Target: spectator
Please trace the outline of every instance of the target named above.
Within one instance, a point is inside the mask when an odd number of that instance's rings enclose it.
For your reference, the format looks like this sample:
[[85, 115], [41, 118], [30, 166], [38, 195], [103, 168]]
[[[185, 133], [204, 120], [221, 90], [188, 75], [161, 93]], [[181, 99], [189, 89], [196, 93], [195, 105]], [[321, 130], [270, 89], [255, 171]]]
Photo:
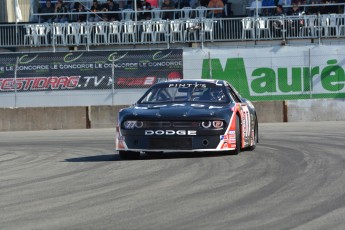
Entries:
[[292, 4], [291, 0], [279, 0], [278, 5], [281, 5], [285, 8], [283, 8], [285, 13], [287, 13], [288, 9], [287, 6], [291, 6], [291, 2]]
[[77, 17], [77, 22], [86, 22], [87, 18], [86, 9], [85, 11], [85, 6], [81, 4], [80, 3], [77, 11], [79, 13]]
[[287, 12], [287, 15], [294, 16], [298, 16], [302, 15], [302, 11], [300, 10], [299, 5], [295, 4], [294, 4], [291, 9]]
[[276, 9], [274, 16], [283, 16], [284, 15], [284, 11], [282, 5], [278, 5], [277, 4]]
[[[273, 36], [276, 37], [281, 37], [282, 33], [283, 25], [284, 22], [282, 18], [278, 18], [280, 19], [273, 20], [271, 23], [271, 29], [273, 32]], [[275, 9], [275, 11], [274, 16], [279, 17], [280, 17], [284, 16], [284, 11], [282, 6], [281, 5], [277, 5]]]
[[55, 10], [54, 11], [57, 15], [55, 17], [54, 22], [59, 23], [61, 23], [68, 22], [68, 18], [66, 14], [60, 14], [59, 16], [59, 13], [67, 13], [67, 9], [63, 2], [63, 0], [58, 0], [55, 6]]
[[185, 7], [190, 7], [190, 1], [188, 0], [182, 0], [179, 2], [179, 6], [177, 8], [183, 9], [181, 8]]
[[100, 12], [102, 10], [101, 5], [99, 5], [97, 0], [93, 0], [93, 3], [90, 9], [92, 13], [93, 11], [94, 13], [95, 14], [90, 14], [88, 20], [90, 22], [100, 22], [98, 21], [102, 20], [102, 16], [98, 14], [96, 14], [96, 12]]
[[224, 4], [222, 0], [210, 0], [210, 1], [207, 7], [210, 8], [221, 8], [223, 9], [211, 10], [206, 13], [208, 14], [207, 17], [212, 17], [219, 18], [223, 17]]
[[71, 9], [72, 12], [77, 11], [78, 11], [79, 5], [82, 3], [78, 2], [75, 2], [73, 5], [73, 7]]
[[[298, 31], [299, 33], [300, 29], [303, 25], [303, 20], [302, 20], [298, 18], [294, 18], [291, 20], [289, 20], [288, 27], [289, 35], [292, 36], [298, 36]], [[302, 14], [302, 12], [297, 4], [294, 4], [290, 10], [288, 11], [287, 15], [292, 16], [301, 16]]]
[[45, 5], [41, 8], [40, 13], [45, 14], [52, 14], [50, 15], [43, 15], [39, 17], [39, 23], [43, 23], [47, 22], [48, 23], [52, 23], [54, 17], [53, 13], [54, 15], [54, 7], [51, 2], [51, 0], [47, 0]]
[[[175, 9], [175, 4], [170, 0], [163, 0], [163, 2], [161, 6], [161, 9], [164, 10], [171, 10]], [[170, 12], [165, 12], [164, 11], [163, 16], [162, 18], [164, 19], [168, 19], [173, 20], [174, 18], [174, 12], [172, 11], [168, 11]]]
[[151, 15], [150, 11], [152, 8], [150, 3], [145, 0], [141, 0], [137, 2], [137, 10], [141, 11], [145, 11], [147, 12], [143, 12], [139, 13], [139, 20], [149, 20], [151, 19]]
[[[345, 6], [343, 5], [338, 5], [338, 13], [341, 14], [345, 14]], [[345, 3], [345, 0], [338, 0], [338, 3]]]
[[103, 11], [110, 12], [114, 12], [112, 13], [104, 14], [103, 16], [103, 20], [106, 21], [119, 21], [119, 16], [118, 14], [119, 10], [119, 6], [118, 4], [113, 2], [113, 0], [108, 0], [107, 3], [107, 4], [103, 10]]

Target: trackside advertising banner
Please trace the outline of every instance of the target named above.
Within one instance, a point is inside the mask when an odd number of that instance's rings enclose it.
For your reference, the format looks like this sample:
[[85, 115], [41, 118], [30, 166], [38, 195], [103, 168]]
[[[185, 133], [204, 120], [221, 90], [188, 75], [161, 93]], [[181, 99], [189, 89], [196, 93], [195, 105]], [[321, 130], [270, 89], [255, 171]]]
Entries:
[[114, 84], [114, 89], [133, 88], [147, 88], [157, 82], [169, 79], [182, 78], [183, 67], [182, 54], [182, 49], [169, 49], [171, 50], [127, 51], [70, 52], [48, 53], [36, 53], [6, 54], [0, 55], [0, 92], [11, 92], [15, 90], [19, 92], [36, 91], [84, 90], [105, 89], [112, 89]]
[[[214, 49], [192, 50], [184, 53], [184, 78], [224, 79], [228, 81], [240, 92], [242, 96], [254, 101], [263, 100], [284, 100], [299, 99], [322, 98], [345, 98], [345, 50], [344, 46], [324, 46], [320, 45], [309, 47], [303, 46], [299, 47], [279, 46], [274, 47], [229, 49]], [[194, 68], [196, 66], [201, 68]]]

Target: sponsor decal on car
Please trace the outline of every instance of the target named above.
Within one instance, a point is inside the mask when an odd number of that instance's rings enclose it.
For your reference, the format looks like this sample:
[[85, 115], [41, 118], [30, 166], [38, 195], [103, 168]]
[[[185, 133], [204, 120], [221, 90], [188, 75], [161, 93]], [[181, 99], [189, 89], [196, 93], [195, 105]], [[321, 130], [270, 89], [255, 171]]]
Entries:
[[145, 135], [161, 135], [159, 136], [166, 135], [197, 135], [197, 131], [195, 130], [145, 130]]
[[222, 150], [227, 149], [232, 149], [236, 148], [236, 144], [233, 144], [228, 142], [224, 142], [221, 147], [221, 149], [224, 149]]
[[220, 140], [224, 140], [224, 141], [232, 139], [235, 139], [236, 137], [236, 135], [234, 134], [229, 134], [227, 135], [222, 135], [220, 136]]
[[135, 125], [136, 125], [136, 121], [128, 121], [124, 122], [124, 127], [127, 129], [134, 129]]
[[172, 83], [171, 85], [170, 83], [168, 87], [171, 88], [197, 88], [195, 87], [203, 88], [207, 88], [207, 84], [193, 83]]

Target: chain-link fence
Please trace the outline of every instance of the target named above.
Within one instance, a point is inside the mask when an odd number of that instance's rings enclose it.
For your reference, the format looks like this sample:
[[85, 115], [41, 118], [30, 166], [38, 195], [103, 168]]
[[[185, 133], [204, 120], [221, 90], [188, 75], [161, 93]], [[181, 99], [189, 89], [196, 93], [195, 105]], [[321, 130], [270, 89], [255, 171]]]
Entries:
[[120, 105], [134, 103], [143, 93], [149, 87], [158, 82], [173, 79], [197, 79], [204, 78], [223, 79], [228, 81], [239, 91], [242, 96], [254, 101], [307, 99], [322, 98], [345, 98], [345, 51], [341, 45], [330, 45], [328, 46], [300, 46], [288, 47], [282, 46], [264, 47], [197, 49], [188, 48], [184, 49], [109, 51], [44, 53], [8, 54], [0, 56], [0, 107], [66, 106], [103, 105]]

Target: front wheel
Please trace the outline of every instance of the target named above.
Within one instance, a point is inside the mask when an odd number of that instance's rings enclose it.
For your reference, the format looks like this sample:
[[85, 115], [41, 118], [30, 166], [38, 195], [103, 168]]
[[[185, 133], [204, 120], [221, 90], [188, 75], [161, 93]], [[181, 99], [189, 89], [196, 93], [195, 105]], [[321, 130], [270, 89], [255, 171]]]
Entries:
[[121, 159], [131, 159], [129, 160], [139, 159], [140, 157], [140, 152], [124, 151], [119, 151], [119, 155]]
[[238, 115], [236, 117], [236, 149], [232, 151], [233, 156], [234, 155], [238, 155], [241, 151], [241, 141], [242, 143], [241, 136], [241, 130], [240, 119]]

